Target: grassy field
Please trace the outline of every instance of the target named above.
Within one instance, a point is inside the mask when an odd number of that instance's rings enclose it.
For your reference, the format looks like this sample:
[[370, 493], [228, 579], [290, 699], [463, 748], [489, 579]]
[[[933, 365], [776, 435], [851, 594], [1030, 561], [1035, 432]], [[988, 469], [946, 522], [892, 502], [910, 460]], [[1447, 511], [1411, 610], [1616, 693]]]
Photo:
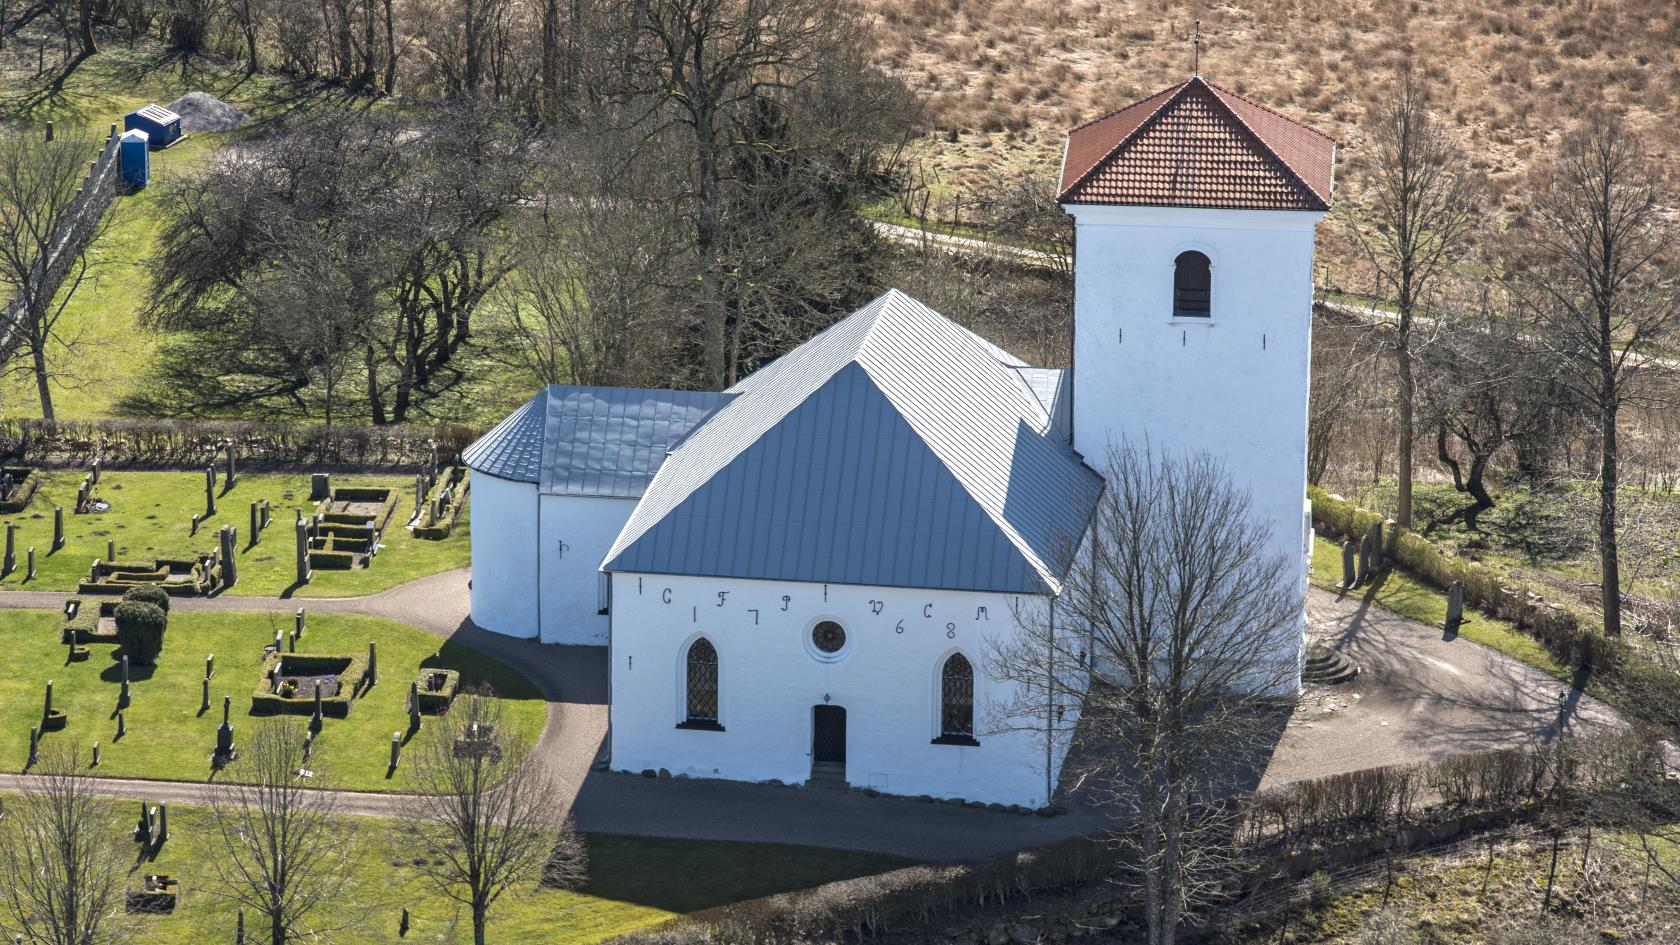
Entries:
[[[46, 681], [54, 680], [54, 707], [68, 710], [68, 727], [45, 738], [79, 745], [85, 754], [96, 740], [103, 748], [97, 773], [105, 776], [195, 781], [207, 779], [223, 694], [231, 696], [236, 735], [251, 723], [250, 698], [259, 681], [263, 647], [273, 640], [276, 629], [289, 631], [293, 620], [286, 614], [179, 612], [171, 614], [164, 647], [155, 667], [131, 667], [132, 706], [126, 712], [127, 734], [115, 740], [115, 709], [119, 687], [118, 646], [94, 643], [89, 661], [66, 663], [66, 647], [58, 642], [62, 616], [56, 612], [8, 611], [0, 613], [0, 651], [8, 654], [8, 672], [0, 675], [0, 769], [19, 770], [27, 757], [27, 730], [40, 718]], [[310, 615], [299, 653], [365, 654], [370, 640], [378, 643], [379, 682], [354, 702], [348, 719], [328, 719], [314, 751], [325, 780], [349, 790], [404, 790], [404, 771], [387, 780], [390, 735], [408, 729], [407, 690], [421, 666], [459, 669], [470, 685], [487, 681], [506, 701], [508, 723], [534, 739], [546, 720], [546, 707], [535, 687], [513, 669], [469, 649], [397, 623], [365, 616]], [[200, 714], [201, 686], [206, 657], [215, 654], [211, 711]]]
[[[334, 485], [380, 485], [398, 489], [399, 507], [385, 533], [383, 548], [367, 568], [341, 571], [317, 570], [311, 583], [295, 589], [295, 509], [311, 514], [307, 474], [242, 474], [230, 490], [219, 477], [216, 514], [204, 519], [196, 536], [191, 533], [191, 516], [205, 512], [205, 481], [202, 472], [111, 471], [103, 474], [97, 494], [112, 505], [110, 512], [72, 515], [80, 470], [43, 471], [44, 482], [27, 509], [2, 521], [17, 524], [19, 569], [0, 580], [0, 589], [73, 590], [86, 575], [93, 560], [106, 558], [108, 541], [115, 541], [118, 561], [142, 561], [214, 550], [217, 528], [232, 523], [239, 531], [238, 581], [231, 595], [320, 597], [355, 596], [384, 590], [425, 575], [467, 566], [470, 560], [467, 526], [471, 508], [464, 510], [453, 534], [442, 541], [417, 540], [402, 526], [413, 507], [413, 480], [402, 476], [334, 476]], [[253, 547], [249, 527], [249, 503], [268, 499], [273, 522]], [[65, 506], [65, 547], [51, 554], [54, 505]], [[32, 545], [37, 551], [37, 578], [26, 581], [24, 550]]]
[[[908, 862], [886, 855], [780, 845], [678, 840], [609, 835], [588, 836], [589, 880], [579, 891], [520, 889], [507, 893], [491, 916], [490, 940], [498, 945], [583, 945], [649, 926], [686, 912], [897, 868]], [[413, 854], [392, 822], [348, 817], [342, 819], [357, 839], [355, 880], [329, 906], [323, 924], [343, 927], [330, 938], [341, 945], [371, 945], [396, 941], [401, 909], [410, 909], [411, 927], [403, 942], [435, 944], [471, 942], [470, 917], [441, 895], [410, 865]], [[208, 865], [222, 856], [207, 810], [173, 807], [170, 812], [171, 838], [155, 861], [137, 865], [135, 873], [165, 873], [181, 880], [181, 903], [172, 915], [138, 918], [138, 938], [150, 945], [192, 945], [233, 941], [237, 907], [218, 896], [217, 877]], [[138, 806], [119, 803], [114, 817], [122, 830], [132, 829]]]

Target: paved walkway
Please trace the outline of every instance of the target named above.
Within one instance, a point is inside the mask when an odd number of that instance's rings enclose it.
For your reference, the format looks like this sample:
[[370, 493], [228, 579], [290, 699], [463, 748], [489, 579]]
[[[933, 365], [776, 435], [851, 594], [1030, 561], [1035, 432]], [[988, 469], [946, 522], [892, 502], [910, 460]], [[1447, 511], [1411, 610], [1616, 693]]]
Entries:
[[[556, 804], [568, 805], [584, 831], [723, 840], [765, 841], [880, 851], [919, 859], [942, 860], [1009, 851], [1095, 830], [1104, 822], [1100, 813], [1077, 806], [1068, 815], [1041, 818], [845, 792], [686, 779], [653, 779], [594, 770], [608, 731], [606, 648], [550, 646], [482, 631], [468, 619], [467, 571], [438, 574], [367, 598], [281, 599], [228, 596], [178, 599], [173, 606], [195, 610], [351, 613], [396, 620], [479, 650], [520, 669], [538, 685], [548, 703], [548, 720], [536, 750], [556, 774]], [[1468, 641], [1444, 639], [1440, 630], [1315, 589], [1308, 600], [1312, 634], [1363, 664], [1359, 681], [1336, 689], [1309, 691], [1273, 750], [1261, 783], [1265, 786], [1379, 765], [1407, 762], [1617, 726], [1614, 711], [1576, 692], [1559, 699], [1560, 683], [1534, 669]], [[204, 803], [207, 787], [200, 784], [101, 779], [100, 789], [112, 796], [186, 804]], [[401, 796], [340, 792], [341, 809], [349, 813], [391, 817], [405, 803]], [[62, 608], [63, 592], [0, 592], [0, 608]], [[21, 787], [18, 775], [0, 775], [0, 791]]]

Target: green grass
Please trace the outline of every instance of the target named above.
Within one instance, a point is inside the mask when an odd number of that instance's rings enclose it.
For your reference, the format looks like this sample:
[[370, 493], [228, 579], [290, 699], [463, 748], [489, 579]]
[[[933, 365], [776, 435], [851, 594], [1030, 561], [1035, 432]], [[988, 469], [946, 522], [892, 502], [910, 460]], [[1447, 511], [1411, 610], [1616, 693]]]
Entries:
[[[356, 596], [387, 589], [422, 576], [468, 566], [470, 559], [468, 535], [469, 504], [448, 540], [416, 540], [403, 525], [413, 507], [413, 479], [402, 476], [334, 476], [333, 485], [380, 485], [398, 489], [398, 508], [386, 530], [382, 549], [368, 568], [340, 571], [318, 570], [310, 583], [295, 590], [295, 509], [310, 513], [308, 474], [242, 474], [230, 490], [219, 477], [217, 514], [204, 519], [197, 536], [191, 534], [191, 516], [206, 511], [203, 472], [110, 471], [103, 474], [97, 494], [113, 506], [107, 513], [78, 515], [71, 512], [83, 473], [78, 470], [43, 471], [44, 482], [26, 510], [3, 521], [17, 523], [18, 570], [0, 579], [0, 588], [71, 591], [84, 579], [93, 560], [106, 558], [108, 540], [115, 540], [118, 561], [142, 561], [214, 550], [217, 528], [232, 523], [239, 531], [238, 581], [230, 595], [319, 597]], [[272, 523], [256, 546], [250, 546], [249, 505], [265, 498], [271, 503]], [[51, 555], [54, 504], [65, 506], [66, 546]], [[37, 549], [37, 578], [26, 581], [25, 548]]]
[[[1392, 566], [1378, 573], [1372, 583], [1354, 593], [1365, 603], [1432, 626], [1444, 626], [1447, 610], [1446, 593]], [[1467, 618], [1457, 632], [1461, 638], [1499, 651], [1565, 682], [1574, 680], [1576, 672], [1557, 660], [1538, 642], [1508, 621], [1467, 608]], [[1336, 586], [1341, 579], [1341, 553], [1339, 545], [1321, 537], [1315, 537], [1311, 582], [1316, 586], [1339, 593]]]
[[[589, 879], [579, 891], [519, 888], [506, 895], [492, 914], [489, 938], [497, 945], [575, 945], [596, 942], [665, 921], [682, 913], [898, 868], [909, 862], [887, 855], [783, 845], [592, 835], [588, 837]], [[332, 938], [341, 945], [367, 945], [395, 942], [401, 909], [411, 910], [411, 928], [402, 943], [470, 943], [470, 917], [431, 887], [411, 864], [412, 852], [393, 823], [369, 818], [344, 818], [359, 840], [354, 880], [330, 906], [339, 923], [349, 926]], [[221, 856], [207, 810], [171, 807], [171, 838], [156, 859], [135, 872], [162, 872], [180, 879], [183, 899], [173, 914], [139, 919], [139, 939], [153, 945], [194, 945], [232, 940], [237, 907], [217, 896], [216, 874], [206, 865]], [[131, 829], [139, 806], [119, 802], [116, 818], [122, 830]], [[247, 914], [248, 929], [256, 917]]]
[[[101, 744], [102, 760], [96, 772], [104, 776], [194, 781], [207, 779], [223, 694], [231, 697], [236, 736], [251, 725], [250, 698], [259, 681], [261, 652], [279, 629], [289, 631], [293, 621], [287, 614], [172, 612], [163, 651], [154, 667], [131, 667], [132, 705], [126, 712], [127, 734], [116, 741], [114, 716], [119, 686], [118, 646], [90, 643], [91, 658], [81, 663], [66, 663], [67, 648], [58, 641], [63, 616], [53, 611], [8, 611], [0, 614], [0, 651], [7, 655], [7, 671], [0, 675], [0, 768], [18, 770], [27, 758], [27, 731], [40, 718], [46, 681], [55, 681], [54, 706], [68, 711], [68, 727], [44, 738], [80, 745], [85, 755], [95, 740]], [[354, 790], [388, 791], [405, 789], [404, 771], [386, 779], [391, 733], [407, 730], [406, 694], [421, 665], [459, 669], [466, 685], [488, 682], [504, 699], [508, 723], [534, 739], [546, 720], [546, 706], [537, 689], [515, 670], [471, 650], [398, 623], [369, 617], [318, 614], [310, 616], [299, 653], [365, 653], [370, 640], [378, 643], [379, 682], [355, 701], [347, 719], [327, 719], [313, 756], [333, 785]], [[214, 653], [216, 673], [211, 683], [212, 711], [199, 714], [205, 658]]]

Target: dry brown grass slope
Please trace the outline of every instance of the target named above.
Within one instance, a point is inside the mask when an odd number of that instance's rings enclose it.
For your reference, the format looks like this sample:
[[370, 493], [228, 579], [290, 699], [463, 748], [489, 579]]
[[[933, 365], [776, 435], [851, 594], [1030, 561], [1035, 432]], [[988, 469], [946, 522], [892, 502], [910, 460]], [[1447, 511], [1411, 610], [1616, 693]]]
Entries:
[[1340, 196], [1348, 197], [1364, 142], [1360, 121], [1408, 63], [1429, 83], [1440, 114], [1458, 129], [1475, 165], [1491, 179], [1502, 210], [1518, 209], [1524, 171], [1573, 118], [1599, 102], [1624, 110], [1680, 184], [1680, 3], [1669, 0], [1239, 0], [1203, 4], [1152, 0], [855, 0], [875, 17], [882, 61], [926, 97], [930, 126], [925, 155], [949, 185], [982, 170], [1036, 168], [1050, 174], [1060, 161], [1062, 134], [1068, 128], [1184, 78], [1192, 69], [1190, 36], [1196, 17], [1202, 20], [1201, 74], [1335, 135], [1342, 147], [1338, 171]]

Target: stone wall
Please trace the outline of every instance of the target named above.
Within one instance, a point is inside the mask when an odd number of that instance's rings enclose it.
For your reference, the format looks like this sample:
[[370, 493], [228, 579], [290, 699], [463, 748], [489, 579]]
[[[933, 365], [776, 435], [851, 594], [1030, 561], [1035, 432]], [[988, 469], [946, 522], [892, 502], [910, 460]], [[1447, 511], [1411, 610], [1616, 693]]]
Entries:
[[[114, 124], [97, 158], [92, 161], [88, 175], [71, 204], [54, 237], [47, 257], [37, 262], [32, 278], [42, 289], [38, 296], [49, 300], [53, 298], [76, 260], [86, 248], [117, 193], [119, 185], [118, 137], [117, 128]], [[0, 311], [0, 325], [4, 325], [4, 335], [0, 337], [0, 360], [10, 359], [23, 339], [23, 326], [27, 320], [19, 310], [27, 303], [22, 299], [15, 299]]]

